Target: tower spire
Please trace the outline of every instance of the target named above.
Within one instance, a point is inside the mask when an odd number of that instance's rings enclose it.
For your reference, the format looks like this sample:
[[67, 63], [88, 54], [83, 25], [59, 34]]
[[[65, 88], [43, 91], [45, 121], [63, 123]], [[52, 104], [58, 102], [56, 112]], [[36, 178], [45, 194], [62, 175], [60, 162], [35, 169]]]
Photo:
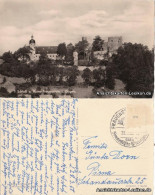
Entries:
[[35, 46], [35, 40], [32, 38], [34, 37], [32, 33], [31, 38], [30, 42], [29, 40], [29, 45], [34, 46]]

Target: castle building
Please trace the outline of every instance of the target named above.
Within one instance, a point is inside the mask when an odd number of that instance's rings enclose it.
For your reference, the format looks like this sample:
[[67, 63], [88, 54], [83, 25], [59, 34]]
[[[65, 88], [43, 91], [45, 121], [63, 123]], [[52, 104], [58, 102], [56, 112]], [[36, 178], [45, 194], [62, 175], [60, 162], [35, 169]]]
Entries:
[[57, 46], [36, 46], [36, 43], [34, 39], [33, 40], [33, 36], [32, 34], [31, 39], [29, 42], [29, 46], [31, 49], [30, 59], [31, 61], [35, 61], [39, 60], [39, 58], [42, 52], [43, 54], [43, 52], [47, 53], [48, 58], [52, 60], [56, 60], [58, 56], [57, 55]]
[[[38, 61], [41, 54], [42, 53], [46, 53], [49, 59], [54, 60], [59, 60], [60, 58], [57, 53], [57, 50], [58, 46], [37, 46], [32, 34], [31, 39], [29, 42], [29, 46], [31, 49], [30, 60], [33, 61]], [[122, 46], [123, 45], [123, 41], [121, 36], [116, 36], [114, 37], [108, 37], [108, 41], [103, 43], [102, 48], [100, 51], [94, 51], [94, 57], [100, 60], [106, 59], [108, 54], [108, 56], [111, 56], [117, 53], [118, 48]], [[82, 55], [82, 59], [85, 60], [90, 61], [90, 57], [92, 49], [92, 47], [90, 44], [83, 53], [77, 53], [75, 50], [73, 54], [74, 61], [74, 65], [76, 65], [77, 66], [79, 61], [81, 58], [80, 56]], [[86, 37], [82, 37], [82, 41], [87, 41], [87, 39]]]
[[108, 47], [109, 51], [111, 54], [116, 53], [117, 53], [118, 48], [122, 46], [123, 41], [121, 36], [117, 37], [108, 37]]
[[123, 41], [121, 36], [116, 37], [118, 36], [114, 37], [108, 37], [108, 41], [103, 43], [102, 50], [98, 51], [94, 51], [94, 57], [100, 60], [106, 59], [105, 58], [106, 54], [108, 53], [109, 56], [113, 56], [112, 55], [117, 53], [118, 48], [122, 46], [123, 45]]

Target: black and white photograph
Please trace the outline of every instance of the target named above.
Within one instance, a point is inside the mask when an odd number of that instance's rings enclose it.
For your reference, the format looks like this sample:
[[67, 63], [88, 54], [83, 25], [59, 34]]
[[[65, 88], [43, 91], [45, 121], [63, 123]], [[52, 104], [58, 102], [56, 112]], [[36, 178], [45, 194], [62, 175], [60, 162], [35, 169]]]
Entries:
[[153, 24], [154, 12], [154, 4], [153, 0], [80, 0], [60, 0], [56, 1], [52, 0], [0, 0], [0, 97], [9, 98], [152, 98], [154, 90], [154, 28]]

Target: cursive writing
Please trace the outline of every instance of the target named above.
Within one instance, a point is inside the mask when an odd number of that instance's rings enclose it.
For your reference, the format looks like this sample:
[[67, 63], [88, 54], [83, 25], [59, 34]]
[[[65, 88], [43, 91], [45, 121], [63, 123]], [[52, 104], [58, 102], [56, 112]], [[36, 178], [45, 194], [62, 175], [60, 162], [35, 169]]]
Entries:
[[100, 168], [101, 167], [100, 163], [96, 162], [94, 162], [92, 163], [87, 166], [87, 170], [90, 171], [88, 175], [88, 176], [92, 175], [93, 176], [104, 176], [105, 175], [110, 176], [114, 174], [116, 172], [108, 171], [101, 171]]
[[107, 149], [107, 144], [103, 143], [98, 144], [94, 144], [91, 142], [95, 141], [93, 140], [99, 137], [97, 136], [92, 136], [94, 137], [90, 137], [86, 139], [83, 141], [84, 147], [82, 148], [87, 149]]

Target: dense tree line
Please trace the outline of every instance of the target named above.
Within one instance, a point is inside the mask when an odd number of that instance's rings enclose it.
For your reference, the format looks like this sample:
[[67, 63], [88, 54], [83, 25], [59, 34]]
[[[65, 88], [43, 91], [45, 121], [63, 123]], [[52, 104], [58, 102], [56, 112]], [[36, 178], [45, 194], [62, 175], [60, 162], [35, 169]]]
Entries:
[[116, 77], [123, 81], [126, 85], [126, 89], [127, 91], [136, 92], [152, 92], [153, 94], [154, 73], [154, 52], [153, 50], [149, 50], [147, 46], [142, 46], [144, 45], [140, 44], [125, 43], [124, 46], [119, 48], [117, 54], [113, 56], [112, 60], [113, 64], [113, 71], [116, 75]]
[[[64, 85], [71, 86], [75, 85], [77, 76], [79, 75], [79, 70], [78, 72], [77, 67], [71, 66], [73, 67], [60, 67], [56, 65], [54, 65], [50, 59], [48, 57], [46, 53], [42, 53], [38, 62], [26, 63], [26, 61], [24, 57], [19, 61], [17, 57], [17, 52], [14, 53], [16, 54], [12, 54], [11, 52], [7, 52], [3, 54], [2, 59], [3, 57], [4, 62], [0, 67], [0, 73], [7, 76], [14, 77], [22, 77], [32, 84], [38, 83], [38, 84], [47, 86], [48, 85]], [[38, 79], [35, 78], [37, 77]]]
[[91, 85], [98, 88], [101, 87], [105, 86], [106, 87], [110, 89], [114, 89], [115, 83], [113, 75], [112, 69], [109, 65], [109, 67], [105, 69], [106, 68], [100, 67], [99, 69], [95, 69], [92, 71], [88, 68], [84, 69], [83, 74], [82, 72], [82, 77], [84, 80], [84, 81], [87, 85]]

